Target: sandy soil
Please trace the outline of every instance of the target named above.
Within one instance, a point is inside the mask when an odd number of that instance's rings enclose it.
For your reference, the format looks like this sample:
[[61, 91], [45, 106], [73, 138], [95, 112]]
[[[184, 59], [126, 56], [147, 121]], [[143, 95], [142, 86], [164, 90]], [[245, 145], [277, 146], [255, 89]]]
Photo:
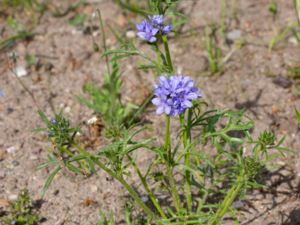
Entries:
[[[207, 56], [203, 43], [203, 26], [219, 21], [220, 9], [216, 1], [190, 0], [181, 5], [182, 11], [189, 16], [189, 21], [182, 29], [183, 35], [171, 39], [171, 50], [177, 70], [194, 77], [211, 107], [235, 109], [246, 108], [248, 115], [256, 121], [255, 135], [265, 129], [273, 129], [278, 136], [286, 136], [286, 146], [295, 150], [295, 155], [279, 162], [281, 169], [266, 175], [266, 182], [270, 188], [268, 192], [256, 191], [250, 194], [243, 203], [240, 217], [243, 224], [278, 224], [293, 225], [300, 224], [300, 207], [299, 194], [300, 190], [299, 133], [295, 119], [294, 107], [300, 108], [300, 98], [296, 91], [300, 84], [298, 80], [290, 80], [287, 76], [289, 67], [300, 63], [300, 52], [298, 47], [290, 41], [285, 40], [272, 51], [268, 51], [268, 42], [276, 31], [296, 21], [292, 1], [278, 0], [279, 12], [275, 20], [268, 10], [269, 0], [239, 0], [234, 10], [232, 1], [228, 1], [227, 14], [228, 31], [241, 30], [245, 45], [241, 48], [236, 48], [234, 44], [222, 46], [224, 56], [232, 51], [232, 55], [224, 67], [224, 73], [219, 76], [207, 76]], [[40, 68], [27, 68], [28, 74], [20, 79], [32, 91], [40, 106], [50, 117], [52, 113], [51, 104], [58, 110], [62, 109], [71, 120], [73, 124], [82, 123], [92, 116], [92, 112], [78, 103], [75, 96], [81, 94], [82, 85], [89, 80], [100, 85], [105, 71], [104, 61], [100, 59], [99, 53], [93, 53], [91, 36], [69, 25], [68, 21], [77, 12], [70, 12], [66, 16], [57, 18], [46, 12], [42, 17], [34, 30], [36, 34], [32, 40], [20, 42], [13, 47], [0, 54], [0, 91], [4, 94], [0, 96], [0, 198], [13, 200], [21, 189], [28, 188], [34, 200], [39, 200], [41, 188], [48, 175], [47, 171], [36, 171], [36, 167], [47, 158], [47, 146], [45, 136], [31, 132], [35, 128], [42, 125], [31, 98], [25, 91], [10, 71], [7, 57], [13, 50], [19, 57], [18, 66], [24, 66], [26, 54], [37, 54], [41, 64]], [[38, 209], [45, 225], [97, 224], [100, 210], [115, 213], [120, 220], [123, 214], [121, 207], [127, 194], [117, 182], [110, 179], [101, 171], [98, 176], [84, 178], [68, 174], [57, 176]], [[134, 30], [132, 22], [141, 20], [129, 13], [130, 22], [126, 20], [123, 12], [111, 1], [89, 1], [93, 3], [76, 10], [91, 15], [99, 7], [106, 23], [121, 28], [124, 32]], [[135, 60], [129, 60], [122, 63], [125, 100], [140, 101], [141, 95], [138, 89], [151, 87], [151, 74], [137, 73], [134, 64]], [[151, 107], [145, 116], [152, 121], [155, 128], [159, 133], [160, 118], [154, 116]], [[107, 39], [109, 45], [113, 46], [117, 43], [110, 34]], [[7, 29], [2, 33], [3, 37], [9, 35], [11, 31]], [[99, 38], [99, 29], [94, 29], [95, 38]], [[145, 85], [139, 84], [139, 76], [146, 81]], [[140, 160], [148, 161], [145, 153]], [[0, 17], [1, 24], [5, 22], [5, 17]], [[87, 203], [89, 199], [93, 200], [91, 204]], [[0, 211], [5, 209], [0, 204]], [[86, 27], [91, 23], [87, 20]]]

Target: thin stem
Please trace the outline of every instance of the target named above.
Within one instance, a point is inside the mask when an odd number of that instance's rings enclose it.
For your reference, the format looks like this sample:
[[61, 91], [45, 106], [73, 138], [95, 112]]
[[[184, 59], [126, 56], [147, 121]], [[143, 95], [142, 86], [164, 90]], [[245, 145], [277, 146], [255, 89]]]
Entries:
[[147, 206], [145, 205], [133, 188], [121, 177], [116, 174], [111, 170], [109, 169], [96, 158], [93, 157], [92, 159], [97, 165], [111, 176], [120, 182], [127, 190], [136, 202], [151, 218], [156, 216], [155, 215], [154, 212]]
[[187, 208], [191, 213], [192, 209], [192, 202], [191, 183], [191, 174], [189, 169], [190, 165], [190, 154], [191, 132], [191, 128], [192, 110], [190, 109], [189, 108], [188, 113], [187, 124], [185, 124], [184, 114], [181, 114], [180, 117], [180, 121], [183, 131], [184, 129], [183, 138], [183, 142], [185, 153], [185, 158], [184, 162], [186, 170], [185, 173], [186, 182], [185, 187], [185, 192], [187, 204]]
[[244, 183], [243, 180], [243, 173], [241, 173], [237, 180], [235, 184], [230, 190], [223, 201], [212, 220], [209, 223], [209, 225], [215, 225], [219, 224], [219, 222], [223, 217], [228, 210], [234, 200], [240, 191]]
[[173, 170], [171, 166], [168, 166], [167, 169], [167, 174], [170, 185], [172, 197], [175, 204], [176, 210], [179, 212], [182, 207], [181, 206], [179, 195], [175, 186], [175, 182], [173, 176]]
[[170, 185], [172, 197], [177, 211], [180, 211], [181, 207], [179, 195], [175, 186], [175, 183], [173, 175], [173, 162], [171, 149], [170, 134], [170, 117], [167, 115], [165, 115], [165, 124], [166, 128], [165, 133], [165, 149], [167, 153], [167, 174]]
[[162, 56], [159, 48], [157, 42], [155, 44], [155, 49], [157, 61], [158, 70], [159, 68], [158, 74], [161, 73], [162, 69], [161, 65], [162, 65], [161, 59], [162, 61]]
[[169, 164], [170, 164], [171, 156], [171, 150], [170, 135], [170, 117], [167, 115], [165, 115], [165, 146], [166, 152], [167, 150]]
[[[98, 14], [99, 20], [102, 36], [102, 43], [104, 50], [104, 52], [107, 52], [106, 37], [104, 27], [103, 21], [100, 10], [98, 9], [97, 8], [97, 12]], [[107, 70], [108, 74], [112, 74], [110, 72], [110, 68], [108, 55], [105, 55], [105, 58]]]
[[153, 204], [157, 210], [164, 219], [168, 218], [167, 217], [163, 211], [161, 207], [155, 197], [153, 193], [149, 187], [147, 182], [145, 178], [142, 174], [140, 170], [134, 161], [131, 157], [132, 156], [127, 155], [127, 156], [131, 163], [133, 167], [137, 173], [141, 181], [143, 186], [150, 198]]
[[163, 45], [164, 43], [165, 52], [167, 60], [170, 73], [173, 73], [174, 71], [173, 65], [170, 52], [168, 44], [167, 36], [165, 35], [163, 35], [162, 37]]
[[103, 163], [99, 161], [99, 159], [93, 156], [85, 150], [80, 146], [75, 143], [73, 145], [85, 156], [90, 158], [95, 164], [99, 166], [99, 168], [103, 170], [107, 173], [112, 177], [117, 180], [124, 186], [135, 201], [148, 215], [148, 216], [152, 218], [156, 217], [155, 213], [146, 205], [145, 205], [136, 192], [124, 179], [122, 176], [120, 176], [117, 174], [112, 170], [107, 167]]

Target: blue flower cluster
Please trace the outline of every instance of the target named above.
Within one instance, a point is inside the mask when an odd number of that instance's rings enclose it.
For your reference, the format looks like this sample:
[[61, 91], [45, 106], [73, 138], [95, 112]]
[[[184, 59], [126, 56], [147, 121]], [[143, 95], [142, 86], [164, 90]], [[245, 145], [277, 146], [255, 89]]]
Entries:
[[202, 97], [200, 90], [194, 86], [194, 83], [192, 79], [186, 76], [179, 76], [178, 75], [169, 77], [162, 76], [159, 78], [160, 84], [155, 86], [154, 93], [155, 97], [152, 101], [153, 104], [157, 106], [156, 114], [162, 114], [164, 113], [170, 116], [176, 116], [181, 114], [188, 108], [192, 107], [192, 101], [198, 98]]
[[148, 19], [144, 19], [142, 23], [136, 25], [136, 27], [138, 32], [137, 34], [140, 38], [149, 42], [152, 43], [156, 42], [157, 38], [156, 36], [159, 32], [163, 35], [166, 35], [170, 33], [172, 29], [172, 25], [170, 24], [165, 26], [163, 23], [164, 21], [163, 15], [152, 15], [154, 16], [149, 16]]

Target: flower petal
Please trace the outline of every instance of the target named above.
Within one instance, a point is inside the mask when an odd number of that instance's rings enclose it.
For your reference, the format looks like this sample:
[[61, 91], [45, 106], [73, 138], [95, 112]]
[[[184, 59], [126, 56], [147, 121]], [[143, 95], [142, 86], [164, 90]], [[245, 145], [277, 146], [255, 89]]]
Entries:
[[159, 98], [153, 98], [152, 101], [153, 104], [156, 105], [160, 105], [161, 103], [161, 99]]

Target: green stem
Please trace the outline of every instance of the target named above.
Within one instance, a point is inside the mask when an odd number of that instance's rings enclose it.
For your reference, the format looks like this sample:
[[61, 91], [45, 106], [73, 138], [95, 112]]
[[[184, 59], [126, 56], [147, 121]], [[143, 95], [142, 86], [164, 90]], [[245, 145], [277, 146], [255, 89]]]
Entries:
[[173, 162], [171, 149], [170, 134], [170, 117], [167, 115], [165, 115], [165, 123], [166, 128], [165, 135], [165, 149], [167, 153], [167, 174], [170, 185], [172, 197], [177, 211], [180, 211], [181, 207], [179, 195], [176, 188], [174, 179], [173, 174]]
[[167, 163], [170, 164], [170, 161], [172, 157], [171, 156], [171, 151], [170, 134], [170, 117], [167, 115], [165, 115], [165, 150], [167, 151], [168, 157], [169, 158], [167, 158], [169, 162]]
[[223, 201], [221, 205], [217, 211], [215, 215], [209, 223], [209, 225], [215, 225], [219, 224], [220, 221], [228, 210], [234, 200], [239, 193], [244, 184], [243, 179], [244, 176], [242, 172], [237, 179], [237, 180], [235, 184], [230, 190]]
[[128, 155], [127, 156], [131, 163], [138, 175], [141, 181], [144, 188], [149, 196], [153, 204], [157, 210], [164, 219], [168, 218], [167, 217], [163, 211], [161, 207], [155, 197], [153, 193], [149, 187], [145, 178], [142, 174], [140, 170], [132, 158]]
[[[86, 176], [89, 172], [88, 166], [87, 166], [85, 161], [81, 162], [83, 161], [79, 161], [77, 162], [82, 170], [84, 170], [83, 172]], [[62, 154], [65, 153], [70, 157], [73, 157], [74, 155], [74, 154], [70, 149], [69, 151], [68, 147], [62, 147], [61, 146], [60, 151]]]
[[162, 61], [162, 56], [159, 48], [157, 42], [155, 44], [155, 49], [157, 61], [158, 69], [159, 69], [158, 73], [159, 75], [162, 71], [162, 64], [161, 59]]
[[92, 158], [92, 159], [97, 165], [111, 176], [117, 180], [126, 188], [129, 193], [140, 207], [152, 218], [156, 216], [155, 215], [153, 211], [147, 206], [145, 205], [133, 188], [121, 177], [116, 174], [111, 170], [108, 168], [96, 158]]
[[93, 156], [85, 150], [80, 146], [74, 143], [74, 146], [85, 156], [90, 158], [95, 164], [99, 166], [99, 168], [103, 170], [112, 177], [117, 180], [124, 186], [135, 201], [148, 215], [151, 219], [152, 218], [156, 217], [155, 213], [146, 205], [145, 205], [136, 192], [124, 179], [122, 176], [120, 176], [113, 171], [107, 167], [103, 163], [99, 161], [99, 159]]
[[[107, 52], [106, 37], [105, 33], [104, 26], [100, 10], [98, 8], [97, 11], [99, 19], [99, 22], [101, 30], [102, 38], [102, 47], [104, 48], [104, 52]], [[105, 55], [105, 60], [108, 74], [111, 75], [110, 70], [109, 60], [108, 55]]]
[[183, 142], [185, 154], [185, 158], [184, 162], [186, 170], [185, 173], [186, 182], [185, 187], [185, 192], [187, 204], [187, 208], [190, 213], [192, 210], [192, 202], [191, 183], [191, 174], [189, 169], [190, 167], [190, 154], [191, 148], [190, 150], [191, 138], [191, 126], [192, 114], [192, 110], [190, 109], [189, 108], [188, 113], [187, 124], [185, 124], [184, 114], [181, 114], [180, 116], [180, 120], [183, 131], [184, 129], [183, 138]]
[[165, 35], [163, 35], [162, 37], [163, 45], [164, 43], [165, 52], [167, 60], [170, 73], [173, 73], [174, 71], [173, 65], [170, 52], [168, 44], [167, 36]]

